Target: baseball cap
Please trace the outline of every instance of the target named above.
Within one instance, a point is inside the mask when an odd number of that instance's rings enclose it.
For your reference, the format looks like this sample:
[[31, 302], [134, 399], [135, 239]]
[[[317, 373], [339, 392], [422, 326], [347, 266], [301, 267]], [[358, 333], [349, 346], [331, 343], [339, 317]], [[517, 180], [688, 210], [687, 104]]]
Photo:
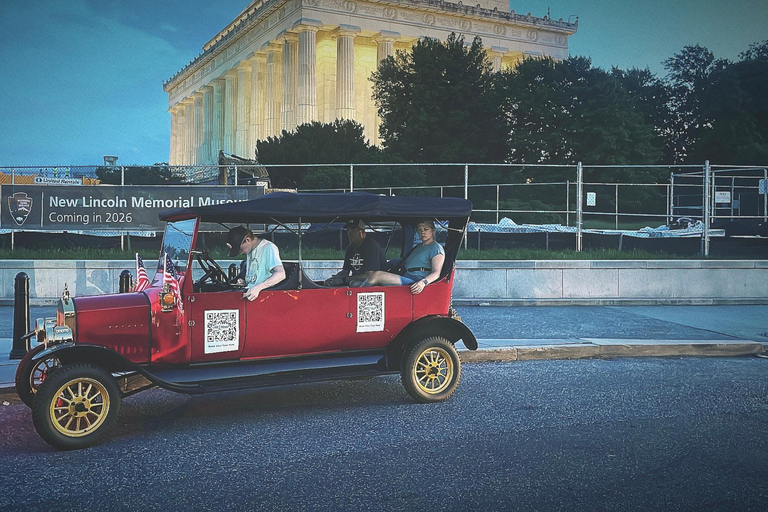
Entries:
[[229, 255], [231, 257], [237, 257], [240, 253], [240, 247], [249, 230], [242, 226], [237, 226], [229, 230], [227, 237], [227, 246], [230, 250]]
[[352, 228], [356, 228], [365, 229], [365, 222], [361, 219], [352, 219], [348, 221], [347, 220], [346, 227], [347, 229]]

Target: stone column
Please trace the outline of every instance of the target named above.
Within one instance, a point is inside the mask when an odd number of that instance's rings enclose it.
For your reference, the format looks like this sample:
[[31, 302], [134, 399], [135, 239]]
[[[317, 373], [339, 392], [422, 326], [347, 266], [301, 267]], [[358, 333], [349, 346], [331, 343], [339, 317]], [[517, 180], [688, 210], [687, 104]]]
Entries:
[[281, 88], [280, 90], [281, 51], [282, 45], [271, 41], [266, 47], [266, 64], [265, 87], [265, 137], [280, 135], [280, 120]]
[[211, 152], [213, 133], [213, 114], [214, 110], [213, 99], [213, 92], [214, 88], [210, 85], [207, 85], [202, 88], [203, 96], [203, 132], [202, 155], [200, 163], [205, 164], [210, 164], [214, 162]]
[[178, 140], [178, 129], [177, 122], [178, 110], [175, 106], [169, 109], [171, 117], [170, 144], [170, 148], [169, 159], [168, 161], [170, 166], [177, 165], [176, 162], [177, 155], [176, 155]]
[[491, 46], [487, 53], [492, 65], [492, 72], [500, 72], [502, 67], [502, 59], [504, 54], [508, 53], [509, 49], [505, 47]]
[[225, 82], [224, 115], [224, 141], [223, 148], [226, 153], [235, 153], [235, 137], [237, 126], [237, 69], [227, 71], [224, 77]]
[[251, 94], [251, 61], [245, 60], [238, 65], [237, 72], [237, 128], [235, 138], [235, 154], [249, 159], [253, 153], [253, 148], [249, 147], [250, 110]]
[[264, 83], [265, 71], [265, 62], [266, 58], [264, 54], [256, 53], [251, 59], [251, 100], [250, 117], [249, 140], [248, 146], [252, 156], [255, 151], [257, 141], [265, 138], [264, 133], [264, 111], [265, 87]]
[[175, 155], [175, 165], [184, 165], [184, 157], [186, 142], [186, 137], [185, 133], [186, 123], [185, 114], [186, 116], [186, 110], [183, 102], [179, 102], [176, 107], [177, 109], [177, 141]]
[[282, 63], [282, 93], [281, 116], [281, 130], [289, 131], [294, 129], [296, 125], [296, 105], [297, 61], [297, 34], [289, 33], [282, 34], [283, 40]]
[[184, 165], [191, 165], [193, 162], [194, 148], [194, 125], [193, 121], [194, 111], [194, 104], [192, 98], [189, 98], [184, 100], [185, 116], [185, 149], [183, 159]]
[[337, 40], [337, 68], [336, 91], [336, 117], [340, 119], [354, 119], [355, 115], [354, 67], [354, 38], [356, 34], [360, 32], [360, 28], [347, 25], [340, 25], [336, 32]]
[[316, 70], [317, 65], [316, 52], [316, 33], [322, 25], [321, 21], [302, 19], [294, 25], [294, 29], [298, 30], [298, 73], [296, 126], [317, 120], [317, 93]]
[[192, 163], [199, 166], [203, 161], [203, 93], [199, 91], [192, 94], [194, 107], [193, 124], [193, 142]]
[[394, 56], [394, 43], [400, 36], [400, 34], [396, 32], [386, 31], [382, 31], [372, 39], [377, 43], [377, 62], [380, 62], [390, 56]]
[[212, 158], [212, 163], [217, 163], [219, 150], [224, 149], [224, 132], [225, 84], [223, 79], [217, 79], [212, 82], [213, 90], [213, 120], [211, 145], [210, 149]]

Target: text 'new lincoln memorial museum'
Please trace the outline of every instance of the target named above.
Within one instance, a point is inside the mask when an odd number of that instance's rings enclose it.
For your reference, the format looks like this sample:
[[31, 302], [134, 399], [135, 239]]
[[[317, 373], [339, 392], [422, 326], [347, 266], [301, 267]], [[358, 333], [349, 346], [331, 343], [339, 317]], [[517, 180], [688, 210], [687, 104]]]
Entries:
[[255, 0], [205, 46], [202, 53], [165, 83], [171, 117], [171, 142], [169, 164], [174, 165], [215, 164], [220, 150], [253, 159], [256, 141], [312, 121], [328, 123], [338, 119], [352, 119], [364, 125], [366, 139], [376, 144], [378, 120], [370, 79], [379, 62], [400, 49], [409, 49], [418, 38], [426, 36], [444, 40], [452, 32], [463, 35], [468, 45], [475, 36], [480, 36], [495, 70], [513, 66], [527, 55], [567, 58], [569, 36], [577, 31], [577, 23], [515, 14], [504, 0], [477, 0], [473, 6], [436, 0]]

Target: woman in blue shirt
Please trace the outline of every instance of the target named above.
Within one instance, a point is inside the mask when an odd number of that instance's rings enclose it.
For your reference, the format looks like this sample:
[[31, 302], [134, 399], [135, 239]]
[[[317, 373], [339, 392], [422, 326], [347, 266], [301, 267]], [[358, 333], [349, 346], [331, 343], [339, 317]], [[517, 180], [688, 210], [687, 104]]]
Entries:
[[426, 286], [438, 279], [445, 259], [445, 253], [443, 248], [435, 239], [436, 228], [433, 221], [429, 219], [420, 219], [416, 225], [416, 231], [421, 240], [421, 244], [417, 245], [407, 256], [404, 263], [405, 275], [400, 275], [383, 271], [376, 271], [364, 282], [362, 286], [391, 285], [409, 285], [413, 294], [420, 294]]

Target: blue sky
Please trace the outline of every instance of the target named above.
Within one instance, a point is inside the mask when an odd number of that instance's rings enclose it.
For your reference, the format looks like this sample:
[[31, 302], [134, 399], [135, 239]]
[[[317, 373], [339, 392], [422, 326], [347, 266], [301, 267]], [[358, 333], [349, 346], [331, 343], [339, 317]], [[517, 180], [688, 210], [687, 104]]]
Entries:
[[[168, 160], [170, 121], [162, 83], [200, 53], [203, 45], [247, 6], [249, 0], [0, 0], [0, 166], [99, 164], [105, 154], [118, 155], [120, 164], [150, 164]], [[768, 39], [768, 2], [764, 0], [735, 0], [727, 1], [687, 0], [603, 1], [593, 0], [512, 0], [511, 9], [543, 17], [550, 6], [553, 19], [579, 15], [579, 32], [570, 39], [570, 54], [590, 56], [598, 67], [645, 68], [663, 76], [662, 61], [688, 45], [700, 44], [709, 48], [718, 57], [734, 59], [752, 43]]]

